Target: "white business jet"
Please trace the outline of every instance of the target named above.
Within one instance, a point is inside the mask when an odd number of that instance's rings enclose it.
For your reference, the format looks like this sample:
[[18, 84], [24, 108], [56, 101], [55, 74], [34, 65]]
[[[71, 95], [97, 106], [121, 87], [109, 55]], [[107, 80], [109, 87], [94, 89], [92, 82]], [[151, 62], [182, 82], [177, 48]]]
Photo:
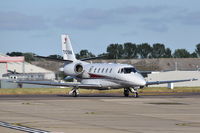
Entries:
[[[70, 40], [68, 35], [61, 35], [62, 44], [63, 60], [62, 59], [60, 60], [65, 62], [63, 69], [62, 69], [67, 76], [67, 78], [73, 78], [77, 79], [78, 82], [68, 82], [64, 83], [41, 81], [15, 81], [16, 83], [35, 84], [43, 85], [60, 86], [72, 87], [72, 89], [69, 94], [70, 94], [75, 97], [79, 94], [78, 88], [93, 89], [104, 90], [113, 89], [117, 89], [124, 88], [124, 96], [127, 97], [129, 96], [129, 93], [133, 93], [134, 97], [138, 97], [138, 89], [141, 88], [145, 87], [149, 85], [160, 84], [179, 82], [193, 81], [198, 79], [173, 80], [169, 81], [159, 81], [151, 82], [145, 81], [144, 77], [134, 68], [134, 66], [127, 64], [105, 63], [89, 63], [84, 61], [86, 60], [93, 59], [95, 58], [90, 58], [79, 60], [77, 60], [73, 51]], [[47, 57], [43, 57], [39, 56], [39, 57], [44, 58], [49, 58]]]

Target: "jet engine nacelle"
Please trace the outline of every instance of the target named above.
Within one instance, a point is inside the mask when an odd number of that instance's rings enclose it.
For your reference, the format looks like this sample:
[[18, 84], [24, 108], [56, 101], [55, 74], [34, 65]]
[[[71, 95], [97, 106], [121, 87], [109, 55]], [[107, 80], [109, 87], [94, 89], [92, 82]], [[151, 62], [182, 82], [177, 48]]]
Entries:
[[71, 63], [64, 66], [64, 72], [66, 75], [73, 76], [77, 76], [81, 74], [82, 74], [84, 69], [83, 70], [83, 65], [80, 63]]

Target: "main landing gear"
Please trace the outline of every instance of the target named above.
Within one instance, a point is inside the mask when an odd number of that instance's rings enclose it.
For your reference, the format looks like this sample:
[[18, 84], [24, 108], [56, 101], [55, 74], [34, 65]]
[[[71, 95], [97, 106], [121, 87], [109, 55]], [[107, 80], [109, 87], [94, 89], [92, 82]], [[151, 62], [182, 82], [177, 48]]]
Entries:
[[127, 97], [129, 96], [129, 92], [134, 93], [134, 97], [136, 98], [139, 97], [138, 90], [137, 88], [124, 88], [124, 96]]
[[69, 95], [72, 95], [73, 97], [77, 97], [79, 94], [78, 88], [73, 88], [69, 93]]

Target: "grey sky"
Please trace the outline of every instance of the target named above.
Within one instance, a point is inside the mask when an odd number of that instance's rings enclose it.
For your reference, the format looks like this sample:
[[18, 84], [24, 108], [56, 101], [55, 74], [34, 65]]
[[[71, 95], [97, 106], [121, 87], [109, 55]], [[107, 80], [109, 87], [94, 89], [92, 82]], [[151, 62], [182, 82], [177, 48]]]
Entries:
[[64, 33], [69, 34], [76, 53], [77, 52], [82, 49], [87, 49], [93, 53], [98, 54], [106, 51], [106, 47], [111, 43], [119, 43], [132, 42], [137, 44], [147, 42], [151, 44], [156, 43], [163, 43], [168, 47], [172, 49], [181, 48], [185, 48], [191, 52], [194, 51], [196, 44], [200, 43], [200, 8], [199, 10], [200, 1], [196, 0], [175, 0], [171, 1], [157, 0], [102, 0], [100, 1], [88, 0], [18, 0], [8, 0], [0, 2], [0, 45], [1, 47], [0, 52], [3, 53], [15, 51], [28, 52], [33, 52], [40, 55], [61, 54], [60, 35]]

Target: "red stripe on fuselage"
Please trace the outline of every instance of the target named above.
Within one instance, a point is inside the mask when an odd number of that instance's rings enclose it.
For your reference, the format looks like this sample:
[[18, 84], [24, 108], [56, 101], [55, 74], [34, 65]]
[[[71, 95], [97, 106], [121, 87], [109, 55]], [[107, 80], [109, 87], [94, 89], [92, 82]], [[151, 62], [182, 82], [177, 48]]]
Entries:
[[93, 74], [89, 73], [90, 77], [93, 78], [105, 78], [105, 77], [101, 75]]

